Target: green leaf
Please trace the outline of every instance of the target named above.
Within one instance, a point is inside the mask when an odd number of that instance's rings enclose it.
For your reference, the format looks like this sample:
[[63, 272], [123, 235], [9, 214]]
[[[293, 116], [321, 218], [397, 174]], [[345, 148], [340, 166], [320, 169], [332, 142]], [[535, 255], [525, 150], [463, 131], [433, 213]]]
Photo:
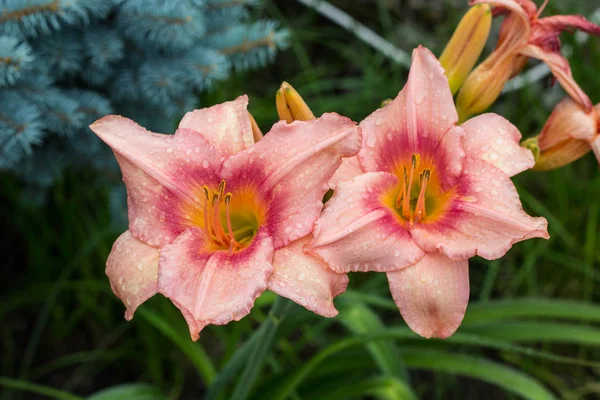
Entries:
[[256, 333], [257, 337], [253, 342], [244, 368], [237, 382], [231, 397], [232, 399], [241, 400], [246, 399], [250, 393], [255, 380], [262, 368], [266, 357], [270, 352], [273, 341], [282, 318], [284, 318], [292, 303], [291, 301], [278, 296], [266, 320], [261, 325]]
[[550, 400], [556, 398], [553, 394], [535, 379], [513, 368], [490, 361], [483, 358], [450, 353], [442, 351], [434, 351], [412, 350], [402, 352], [406, 363], [410, 367], [465, 376], [494, 384], [508, 391], [519, 395], [526, 399], [539, 400]]
[[530, 318], [534, 317], [555, 318], [570, 319], [580, 321], [581, 320], [600, 322], [600, 306], [588, 303], [575, 301], [531, 298], [527, 299], [505, 300], [478, 303], [474, 303], [469, 306], [463, 322], [463, 326], [476, 323], [509, 319], [524, 317]]
[[29, 381], [14, 379], [7, 377], [0, 377], [0, 386], [7, 388], [33, 393], [60, 400], [83, 400], [81, 397], [49, 387], [28, 382]]
[[[301, 366], [287, 374], [280, 377], [270, 390], [270, 400], [282, 400], [287, 398], [312, 372], [316, 370], [323, 361], [337, 353], [350, 347], [367, 344], [367, 342], [386, 339], [407, 340], [416, 340], [424, 344], [436, 346], [448, 344], [465, 344], [511, 351], [517, 353], [548, 360], [576, 364], [588, 364], [579, 360], [522, 347], [509, 342], [471, 335], [456, 334], [449, 338], [444, 340], [431, 339], [427, 340], [420, 338], [410, 330], [402, 327], [384, 330], [341, 340], [323, 349], [312, 358]], [[524, 374], [523, 382], [524, 386], [533, 388], [537, 385], [546, 390]], [[510, 370], [516, 375], [520, 373], [502, 365], [492, 363], [499, 371], [503, 368], [509, 370], [505, 375], [511, 377]], [[482, 373], [482, 380], [499, 384], [488, 376]], [[466, 365], [463, 361], [458, 367], [457, 371], [462, 371]], [[415, 366], [414, 360], [411, 365], [405, 358], [404, 360], [407, 366]], [[448, 352], [438, 351], [440, 355], [447, 354], [454, 355]], [[400, 351], [403, 357], [408, 352]], [[539, 399], [554, 398], [552, 397], [539, 397]], [[485, 362], [489, 362], [484, 359], [476, 359]], [[524, 383], [532, 383], [528, 386]]]
[[351, 398], [359, 398], [359, 395], [375, 395], [381, 398], [403, 400], [414, 400], [416, 398], [408, 384], [403, 380], [391, 377], [372, 377], [356, 382], [349, 382], [343, 385], [339, 385], [334, 389], [320, 396], [311, 397], [312, 400], [343, 400]]
[[517, 322], [507, 321], [502, 323], [479, 325], [474, 325], [464, 328], [465, 331], [471, 332], [483, 336], [513, 341], [533, 341], [550, 342], [573, 343], [591, 346], [600, 346], [600, 329], [594, 327], [563, 323], [541, 322], [531, 321]]
[[[392, 341], [380, 341], [367, 343], [368, 350], [384, 375], [400, 378], [406, 380], [408, 376], [405, 365], [403, 363], [397, 345]], [[379, 317], [373, 311], [363, 304], [355, 303], [347, 308], [342, 308], [339, 315], [342, 324], [355, 334], [363, 334], [371, 332], [379, 331], [385, 328]]]
[[163, 400], [167, 397], [157, 389], [147, 384], [131, 383], [133, 384], [124, 384], [108, 388], [94, 394], [86, 398], [86, 400]]
[[185, 336], [173, 328], [164, 318], [148, 309], [138, 309], [137, 314], [147, 321], [167, 337], [173, 341], [193, 364], [197, 370], [204, 383], [208, 385], [214, 380], [216, 374], [214, 366], [212, 362], [200, 344], [192, 341], [187, 334]]

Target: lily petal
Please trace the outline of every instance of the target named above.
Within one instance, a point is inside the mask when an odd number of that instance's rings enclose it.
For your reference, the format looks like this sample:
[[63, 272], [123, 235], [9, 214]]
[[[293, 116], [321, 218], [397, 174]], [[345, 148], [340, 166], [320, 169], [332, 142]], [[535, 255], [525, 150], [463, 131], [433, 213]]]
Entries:
[[391, 210], [382, 205], [380, 197], [398, 183], [396, 176], [384, 172], [363, 174], [349, 181], [340, 183], [315, 225], [314, 233], [315, 239], [308, 247], [308, 251], [324, 259], [335, 272], [342, 273], [353, 271], [376, 271], [383, 272], [394, 271], [413, 264], [423, 257], [424, 253], [414, 242], [409, 233], [393, 214]]
[[129, 228], [136, 237], [153, 246], [160, 246], [170, 242], [180, 233], [192, 224], [190, 220], [195, 212], [201, 214], [203, 205], [200, 199], [202, 195], [201, 184], [218, 181], [216, 175], [224, 157], [207, 140], [196, 132], [188, 129], [179, 129], [174, 136], [152, 133], [129, 119], [114, 115], [102, 118], [89, 127], [112, 148], [119, 163], [128, 194]]
[[106, 265], [106, 274], [109, 278], [113, 293], [122, 300], [126, 306], [125, 319], [131, 320], [136, 309], [144, 302], [157, 293], [159, 250], [144, 243], [133, 236], [130, 231], [125, 231], [115, 242], [108, 257]]
[[599, 112], [586, 112], [572, 99], [567, 97], [557, 104], [543, 128], [538, 139], [538, 143], [542, 151], [554, 147], [571, 138], [591, 141], [597, 133], [597, 116], [600, 116]]
[[272, 239], [264, 228], [260, 228], [252, 243], [245, 249], [230, 255], [225, 251], [210, 252], [205, 250], [207, 239], [202, 230], [192, 228], [187, 230], [171, 243], [162, 248], [159, 264], [158, 291], [170, 299], [181, 311], [188, 324], [192, 339], [197, 340], [202, 329], [209, 324], [222, 325], [234, 320], [239, 320], [248, 314], [253, 306], [255, 300], [267, 287], [267, 281], [273, 270], [271, 262], [273, 255]]
[[496, 259], [504, 255], [514, 243], [534, 237], [549, 238], [546, 219], [541, 217], [535, 218], [528, 215], [523, 211], [517, 191], [509, 177], [496, 167], [482, 160], [467, 158], [463, 174], [457, 183], [456, 191], [449, 210], [441, 220], [427, 224], [416, 224], [410, 231], [415, 242], [427, 252], [439, 251], [451, 259], [463, 259], [478, 255], [487, 259]]
[[387, 273], [391, 294], [403, 317], [411, 329], [418, 334], [426, 338], [446, 338], [452, 335], [461, 324], [468, 304], [469, 294], [468, 260], [452, 260], [439, 253], [430, 253], [413, 265], [399, 271]]
[[348, 283], [348, 278], [346, 274], [339, 274], [332, 271], [324, 261], [305, 252], [304, 247], [312, 240], [313, 236], [309, 235], [275, 251], [273, 262], [274, 270], [268, 282], [268, 288], [272, 291], [295, 302], [320, 315], [327, 317], [333, 317], [338, 314], [332, 299], [345, 291]]
[[248, 102], [248, 97], [244, 94], [233, 101], [226, 102], [207, 108], [199, 109], [186, 113], [179, 125], [179, 128], [187, 128], [195, 130], [201, 134], [226, 156], [232, 155], [251, 146], [255, 141], [253, 133], [251, 120], [247, 110]]
[[549, 52], [558, 52], [560, 49], [560, 42], [558, 37], [564, 30], [580, 30], [589, 34], [600, 35], [600, 26], [589, 21], [584, 17], [580, 15], [556, 15], [537, 19], [529, 42]]
[[328, 184], [330, 189], [335, 189], [338, 183], [349, 180], [365, 172], [360, 165], [358, 158], [356, 156], [354, 157], [344, 158], [340, 166], [336, 171], [334, 175], [330, 180]]
[[377, 110], [360, 123], [363, 133], [363, 141], [359, 156], [359, 160], [365, 171], [371, 172], [384, 170], [392, 172], [396, 165], [397, 160], [410, 160], [412, 153], [427, 153], [426, 148], [435, 149], [443, 136], [459, 120], [443, 68], [433, 54], [427, 48], [419, 47], [413, 51], [413, 59], [407, 83], [397, 97], [385, 107]]
[[465, 156], [463, 141], [465, 134], [464, 130], [460, 127], [454, 126], [447, 131], [440, 141], [438, 146], [433, 156], [433, 164], [437, 170], [438, 178], [440, 182], [442, 189], [446, 190], [455, 184], [462, 172]]
[[356, 124], [347, 118], [331, 113], [310, 121], [295, 121], [289, 124], [284, 121], [276, 123], [268, 134], [252, 147], [237, 154], [226, 160], [222, 173], [224, 179], [243, 173], [255, 176], [260, 172], [262, 177], [259, 183], [261, 193], [272, 193], [266, 226], [273, 236], [274, 246], [277, 249], [310, 233], [314, 223], [322, 208], [322, 199], [328, 188], [327, 183], [340, 165], [343, 157], [352, 157], [358, 152], [360, 140], [360, 130]]
[[590, 143], [591, 147], [596, 158], [599, 164], [600, 164], [600, 135], [597, 135]]
[[513, 176], [525, 170], [532, 168], [535, 163], [533, 155], [529, 150], [518, 145], [522, 136], [518, 129], [506, 119], [496, 114], [484, 114], [471, 119], [464, 123], [462, 126], [466, 133], [463, 142], [466, 151], [470, 157], [479, 159], [488, 162], [504, 172], [509, 176]]
[[568, 60], [559, 53], [552, 51], [547, 51], [536, 45], [530, 44], [522, 49], [520, 53], [527, 56], [539, 59], [547, 64], [554, 76], [568, 94], [588, 112], [592, 110], [593, 105], [590, 99], [574, 80]]
[[533, 1], [529, 0], [470, 0], [468, 5], [473, 6], [477, 4], [490, 4], [496, 7], [502, 8], [514, 13], [518, 15], [529, 23], [530, 17], [534, 15], [537, 11], [537, 7]]

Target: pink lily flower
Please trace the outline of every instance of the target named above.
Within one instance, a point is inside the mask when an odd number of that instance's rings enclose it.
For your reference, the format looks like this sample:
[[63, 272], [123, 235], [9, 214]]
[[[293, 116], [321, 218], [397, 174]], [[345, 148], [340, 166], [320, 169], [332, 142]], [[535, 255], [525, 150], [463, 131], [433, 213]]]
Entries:
[[386, 272], [394, 301], [411, 329], [423, 337], [448, 337], [457, 329], [463, 319], [469, 296], [468, 259], [476, 255], [491, 260], [504, 255], [516, 242], [535, 237], [549, 238], [545, 218], [532, 218], [523, 211], [519, 197], [510, 177], [535, 165], [531, 152], [519, 146], [520, 133], [511, 123], [496, 114], [485, 114], [470, 120], [460, 127], [456, 125], [458, 118], [446, 76], [439, 62], [429, 50], [420, 47], [413, 52], [413, 61], [406, 86], [390, 104], [374, 112], [362, 122], [363, 140], [358, 156], [347, 160], [334, 179], [339, 182], [332, 198], [317, 221], [314, 233], [315, 238], [309, 249], [328, 263], [335, 272], [371, 271]]
[[139, 305], [158, 292], [169, 298], [180, 309], [188, 324], [192, 338], [197, 340], [202, 329], [209, 324], [225, 324], [248, 314], [256, 298], [268, 288], [303, 305], [314, 312], [326, 316], [338, 314], [331, 299], [346, 290], [347, 276], [332, 272], [323, 261], [305, 253], [303, 248], [313, 229], [313, 225], [321, 210], [327, 182], [341, 163], [341, 158], [356, 155], [360, 145], [360, 129], [351, 120], [332, 113], [312, 121], [275, 124], [269, 133], [256, 143], [247, 109], [248, 99], [242, 95], [236, 101], [186, 113], [174, 135], [152, 133], [127, 118], [111, 115], [96, 121], [90, 128], [112, 148], [119, 163], [128, 192], [129, 229], [118, 238], [108, 259], [106, 271], [114, 292], [126, 305], [126, 319], [130, 320]]
[[508, 56], [514, 58], [511, 75], [513, 76], [519, 73], [526, 63], [528, 57], [539, 59], [548, 65], [554, 76], [569, 95], [587, 111], [591, 111], [593, 104], [589, 98], [573, 78], [568, 60], [560, 54], [561, 45], [559, 36], [562, 31], [577, 29], [595, 35], [600, 35], [600, 26], [590, 22], [580, 15], [557, 15], [543, 18], [539, 18], [549, 1], [545, 0], [539, 10], [533, 0], [471, 0], [470, 4], [490, 3], [496, 7], [496, 11], [509, 12], [502, 24], [498, 44], [495, 51], [482, 65], [486, 68], [493, 68], [492, 65], [486, 65], [486, 61], [497, 64], [502, 63], [501, 58]]

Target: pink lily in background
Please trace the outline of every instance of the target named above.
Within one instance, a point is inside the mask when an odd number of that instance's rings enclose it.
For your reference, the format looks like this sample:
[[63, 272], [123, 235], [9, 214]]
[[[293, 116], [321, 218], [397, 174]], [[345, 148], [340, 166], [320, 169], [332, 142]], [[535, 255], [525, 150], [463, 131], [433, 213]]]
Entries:
[[596, 105], [591, 111], [586, 111], [578, 104], [570, 98], [564, 98], [555, 108], [538, 136], [524, 141], [523, 145], [533, 144], [532, 148], [539, 153], [533, 170], [544, 171], [555, 169], [571, 163], [592, 150], [600, 164], [600, 104]]
[[480, 115], [461, 126], [456, 125], [458, 118], [446, 76], [439, 62], [429, 50], [420, 47], [414, 51], [412, 65], [406, 86], [390, 104], [374, 112], [360, 124], [363, 131], [362, 147], [357, 157], [346, 160], [331, 183], [337, 184], [334, 194], [316, 223], [313, 242], [308, 248], [328, 263], [335, 272], [368, 271], [386, 272], [393, 298], [410, 328], [421, 336], [445, 338], [451, 335], [462, 322], [469, 296], [468, 259], [476, 255], [491, 260], [504, 255], [516, 242], [535, 237], [549, 238], [545, 218], [532, 218], [523, 211], [519, 197], [510, 177], [533, 166], [534, 160], [530, 151], [519, 146], [520, 133], [510, 122], [495, 114]]
[[465, 82], [457, 99], [457, 107], [463, 120], [468, 116], [484, 111], [497, 99], [507, 80], [521, 72], [529, 57], [539, 59], [548, 65], [554, 76], [569, 95], [587, 111], [591, 111], [592, 103], [589, 98], [573, 78], [568, 60], [560, 53], [561, 45], [559, 36], [563, 31], [576, 29], [595, 35], [600, 35], [600, 26], [593, 24], [580, 15], [558, 15], [540, 18], [548, 0], [538, 9], [532, 0], [471, 0], [470, 5], [489, 3], [494, 6], [495, 14], [507, 14], [501, 26], [498, 42], [495, 49], [471, 74]]
[[322, 199], [327, 189], [327, 182], [341, 163], [341, 158], [357, 155], [361, 130], [350, 120], [333, 113], [309, 122], [277, 123], [266, 136], [255, 143], [259, 136], [252, 127], [247, 108], [247, 96], [241, 96], [237, 100], [186, 114], [174, 135], [151, 133], [128, 118], [108, 115], [91, 125], [91, 129], [112, 148], [119, 163], [128, 192], [129, 229], [118, 238], [108, 259], [106, 272], [114, 292], [126, 305], [126, 318], [130, 320], [139, 305], [158, 292], [171, 299], [186, 319], [193, 339], [198, 339], [200, 331], [208, 324], [225, 324], [248, 314], [258, 296], [268, 288], [303, 305], [314, 312], [326, 316], [338, 314], [331, 300], [346, 289], [348, 277], [331, 271], [323, 261], [305, 253], [302, 247], [310, 238], [314, 223], [322, 208]]

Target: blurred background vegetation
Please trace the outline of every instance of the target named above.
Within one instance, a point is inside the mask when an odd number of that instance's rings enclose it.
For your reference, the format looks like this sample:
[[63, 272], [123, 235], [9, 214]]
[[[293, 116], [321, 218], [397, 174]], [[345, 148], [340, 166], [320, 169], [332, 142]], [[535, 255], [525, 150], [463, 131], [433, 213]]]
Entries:
[[[351, 274], [349, 291], [335, 300], [341, 315], [327, 320], [294, 305], [282, 321], [251, 391], [250, 399], [518, 399], [600, 399], [600, 298], [599, 239], [600, 176], [595, 158], [589, 155], [569, 166], [549, 173], [525, 172], [514, 179], [527, 212], [548, 218], [551, 240], [532, 240], [517, 244], [504, 258], [491, 262], [476, 258], [470, 261], [471, 300], [464, 323], [455, 335], [446, 341], [419, 339], [407, 329], [390, 297], [384, 274]], [[200, 399], [234, 353], [268, 316], [274, 294], [264, 293], [248, 318], [221, 327], [209, 326], [197, 343], [191, 342], [182, 316], [170, 302], [158, 295], [141, 307], [131, 323], [123, 319], [123, 305], [111, 292], [103, 267], [113, 242], [125, 228], [111, 210], [110, 189], [95, 170], [80, 167], [67, 169], [54, 184], [42, 208], [23, 201], [22, 183], [10, 173], [0, 174], [2, 280], [0, 289], [0, 399], [88, 398], [101, 399]], [[251, 111], [265, 132], [276, 119], [274, 93], [283, 79], [290, 82], [304, 97], [316, 115], [335, 110], [359, 122], [387, 98], [394, 97], [403, 86], [408, 70], [378, 53], [351, 34], [296, 1], [266, 1], [255, 13], [278, 22], [290, 31], [290, 49], [279, 53], [273, 64], [259, 70], [240, 72], [200, 96], [198, 105], [207, 106], [248, 93]], [[439, 55], [467, 6], [463, 0], [337, 0], [331, 2], [408, 53], [421, 43]], [[502, 97], [493, 109], [517, 125], [525, 137], [538, 133], [563, 91], [548, 78]], [[583, 42], [581, 36], [565, 34], [563, 40], [575, 77], [594, 103], [600, 102], [600, 37]], [[600, 2], [551, 1], [545, 14], [582, 14], [590, 17]], [[225, 385], [225, 400], [238, 375]]]

